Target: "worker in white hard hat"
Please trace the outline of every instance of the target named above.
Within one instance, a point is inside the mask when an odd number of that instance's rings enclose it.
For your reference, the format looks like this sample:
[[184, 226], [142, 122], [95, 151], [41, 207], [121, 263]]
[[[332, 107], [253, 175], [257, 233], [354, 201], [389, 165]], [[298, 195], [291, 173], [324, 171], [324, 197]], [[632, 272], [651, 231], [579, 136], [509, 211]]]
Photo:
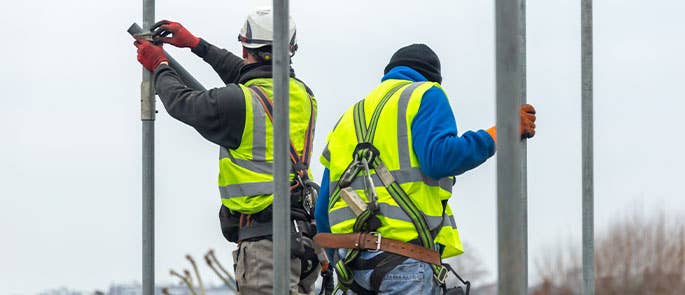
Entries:
[[[155, 88], [167, 111], [171, 116], [195, 128], [202, 136], [220, 147], [218, 184], [221, 197], [220, 219], [223, 236], [229, 241], [239, 245], [233, 253], [236, 280], [240, 294], [273, 294], [272, 219], [273, 181], [272, 169], [273, 147], [272, 107], [273, 95], [272, 62], [272, 47], [273, 15], [271, 7], [257, 10], [249, 15], [238, 37], [242, 45], [242, 58], [193, 35], [178, 22], [161, 21], [153, 26], [154, 36], [161, 36], [160, 41], [178, 47], [189, 48], [213, 67], [226, 85], [206, 91], [190, 90], [170, 65], [161, 47], [139, 38], [135, 44], [138, 49], [138, 59], [146, 68], [154, 73]], [[290, 101], [290, 156], [292, 160], [291, 183], [291, 214], [293, 223], [290, 288], [291, 294], [313, 294], [315, 281], [321, 269], [318, 256], [313, 248], [312, 238], [316, 231], [312, 216], [316, 185], [309, 179], [309, 166], [317, 108], [313, 93], [303, 82], [297, 79], [291, 68], [289, 81]], [[297, 50], [295, 23], [290, 18], [290, 56]], [[330, 269], [325, 275], [331, 276]]]

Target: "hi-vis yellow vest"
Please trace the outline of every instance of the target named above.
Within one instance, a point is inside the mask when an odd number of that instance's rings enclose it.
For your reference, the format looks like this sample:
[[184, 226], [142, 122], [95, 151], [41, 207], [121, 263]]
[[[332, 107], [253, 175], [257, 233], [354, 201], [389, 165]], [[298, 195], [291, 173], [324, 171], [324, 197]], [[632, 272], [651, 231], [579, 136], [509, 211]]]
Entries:
[[[223, 205], [231, 210], [246, 214], [253, 214], [263, 210], [273, 203], [273, 177], [272, 172], [273, 150], [273, 126], [257, 96], [249, 87], [254, 86], [261, 87], [269, 98], [273, 98], [273, 80], [269, 78], [252, 79], [243, 85], [239, 84], [243, 91], [245, 99], [245, 125], [240, 146], [235, 149], [220, 148], [220, 165], [218, 183]], [[316, 102], [314, 98], [310, 99], [305, 84], [291, 77], [289, 82], [290, 94], [290, 138], [298, 152], [301, 156], [305, 145], [305, 136], [311, 116], [316, 116]]]
[[[411, 83], [411, 81], [390, 79], [383, 82], [364, 99], [364, 114], [368, 125], [375, 109], [383, 97], [396, 87], [403, 84], [390, 98], [382, 110], [372, 143], [380, 152], [380, 158], [395, 179], [423, 214], [431, 231], [435, 234], [434, 242], [442, 252], [442, 258], [463, 254], [463, 249], [452, 213], [447, 201], [450, 197], [453, 183], [453, 176], [437, 180], [424, 175], [420, 170], [418, 161], [413, 149], [411, 128], [413, 120], [418, 110], [425, 92], [432, 87], [441, 88], [439, 84], [430, 82]], [[321, 163], [330, 170], [330, 194], [334, 193], [338, 181], [347, 167], [353, 160], [353, 153], [358, 142], [356, 137], [354, 117], [354, 106], [344, 113], [334, 130], [328, 135], [326, 148], [321, 157]], [[372, 174], [380, 208], [378, 217], [382, 224], [378, 231], [383, 237], [408, 242], [418, 238], [418, 233], [412, 221], [392, 197], [372, 170]], [[334, 203], [329, 204], [329, 220], [332, 233], [351, 233], [356, 219], [355, 215], [342, 198], [330, 197]], [[351, 186], [364, 200], [368, 202], [363, 189], [363, 181], [360, 173], [353, 182]]]

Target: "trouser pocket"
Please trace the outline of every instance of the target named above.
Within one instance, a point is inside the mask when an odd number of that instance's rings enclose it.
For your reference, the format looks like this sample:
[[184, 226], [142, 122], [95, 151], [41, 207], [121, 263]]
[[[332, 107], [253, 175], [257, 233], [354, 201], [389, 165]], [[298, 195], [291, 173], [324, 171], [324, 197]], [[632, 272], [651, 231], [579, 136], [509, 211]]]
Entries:
[[232, 251], [233, 263], [233, 267], [234, 273], [236, 280], [235, 280], [238, 291], [240, 291], [240, 283], [242, 277], [244, 279], [245, 274], [244, 273], [244, 263], [240, 263], [240, 259], [243, 259], [243, 255], [241, 255], [242, 248], [240, 243], [238, 246], [236, 250]]

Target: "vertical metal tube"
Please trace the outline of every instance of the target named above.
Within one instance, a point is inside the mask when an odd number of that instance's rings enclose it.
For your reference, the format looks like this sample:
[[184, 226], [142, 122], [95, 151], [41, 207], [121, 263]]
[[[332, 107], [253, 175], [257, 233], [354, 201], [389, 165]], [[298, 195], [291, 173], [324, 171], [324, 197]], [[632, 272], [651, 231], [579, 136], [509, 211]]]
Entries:
[[581, 0], [581, 16], [582, 22], [581, 27], [582, 97], [582, 188], [582, 221], [583, 235], [582, 233], [583, 245], [582, 251], [583, 259], [583, 272], [584, 290], [583, 294], [588, 295], [595, 295], [594, 244], [594, 176], [593, 133], [593, 19], [592, 0]]
[[[522, 214], [521, 219], [523, 230], [522, 229], [523, 248], [524, 272], [522, 273], [523, 279], [527, 287], [528, 277], [528, 217], [527, 206], [528, 202], [527, 195], [527, 141], [521, 141], [521, 159], [520, 163], [521, 175], [521, 190]], [[519, 99], [519, 105], [527, 103], [527, 53], [526, 40], [527, 36], [526, 25], [526, 0], [521, 0], [520, 5], [521, 19], [520, 23], [521, 37], [521, 57], [522, 61], [521, 72], [522, 77], [521, 92]]]
[[496, 73], [497, 127], [498, 131], [497, 146], [497, 169], [498, 243], [498, 293], [507, 295], [516, 294], [527, 294], [527, 249], [526, 214], [525, 177], [526, 171], [524, 149], [524, 145], [520, 139], [520, 127], [519, 106], [524, 101], [525, 89], [525, 0], [495, 0], [496, 29]]
[[142, 122], [143, 134], [143, 190], [142, 209], [143, 213], [142, 224], [142, 269], [143, 295], [154, 295], [154, 197], [154, 120], [145, 120]]
[[273, 7], [274, 13], [273, 48], [274, 116], [273, 120], [274, 152], [273, 170], [274, 176], [273, 223], [273, 244], [274, 284], [273, 294], [290, 294], [290, 234], [290, 203], [289, 180], [290, 163], [288, 155], [289, 151], [289, 70], [290, 66], [289, 41], [289, 0], [273, 0]]
[[[141, 86], [141, 109], [142, 131], [142, 281], [143, 295], [154, 295], [155, 280], [154, 277], [154, 167], [154, 144], [155, 96], [152, 78], [152, 73], [143, 68], [143, 80]], [[154, 24], [155, 0], [143, 0], [143, 29], [148, 30]]]

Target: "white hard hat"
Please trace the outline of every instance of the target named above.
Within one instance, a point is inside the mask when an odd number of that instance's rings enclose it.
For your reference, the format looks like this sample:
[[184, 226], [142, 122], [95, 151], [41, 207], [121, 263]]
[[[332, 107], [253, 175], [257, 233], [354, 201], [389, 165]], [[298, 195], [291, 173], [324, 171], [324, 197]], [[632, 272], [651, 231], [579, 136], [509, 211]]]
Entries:
[[[244, 47], [249, 48], [258, 48], [273, 44], [273, 11], [271, 7], [265, 7], [263, 8], [259, 8], [255, 11], [249, 14], [245, 23], [240, 32], [238, 38]], [[293, 55], [297, 49], [296, 34], [296, 26], [292, 16], [289, 19], [289, 37], [290, 41], [289, 48], [290, 54]]]

